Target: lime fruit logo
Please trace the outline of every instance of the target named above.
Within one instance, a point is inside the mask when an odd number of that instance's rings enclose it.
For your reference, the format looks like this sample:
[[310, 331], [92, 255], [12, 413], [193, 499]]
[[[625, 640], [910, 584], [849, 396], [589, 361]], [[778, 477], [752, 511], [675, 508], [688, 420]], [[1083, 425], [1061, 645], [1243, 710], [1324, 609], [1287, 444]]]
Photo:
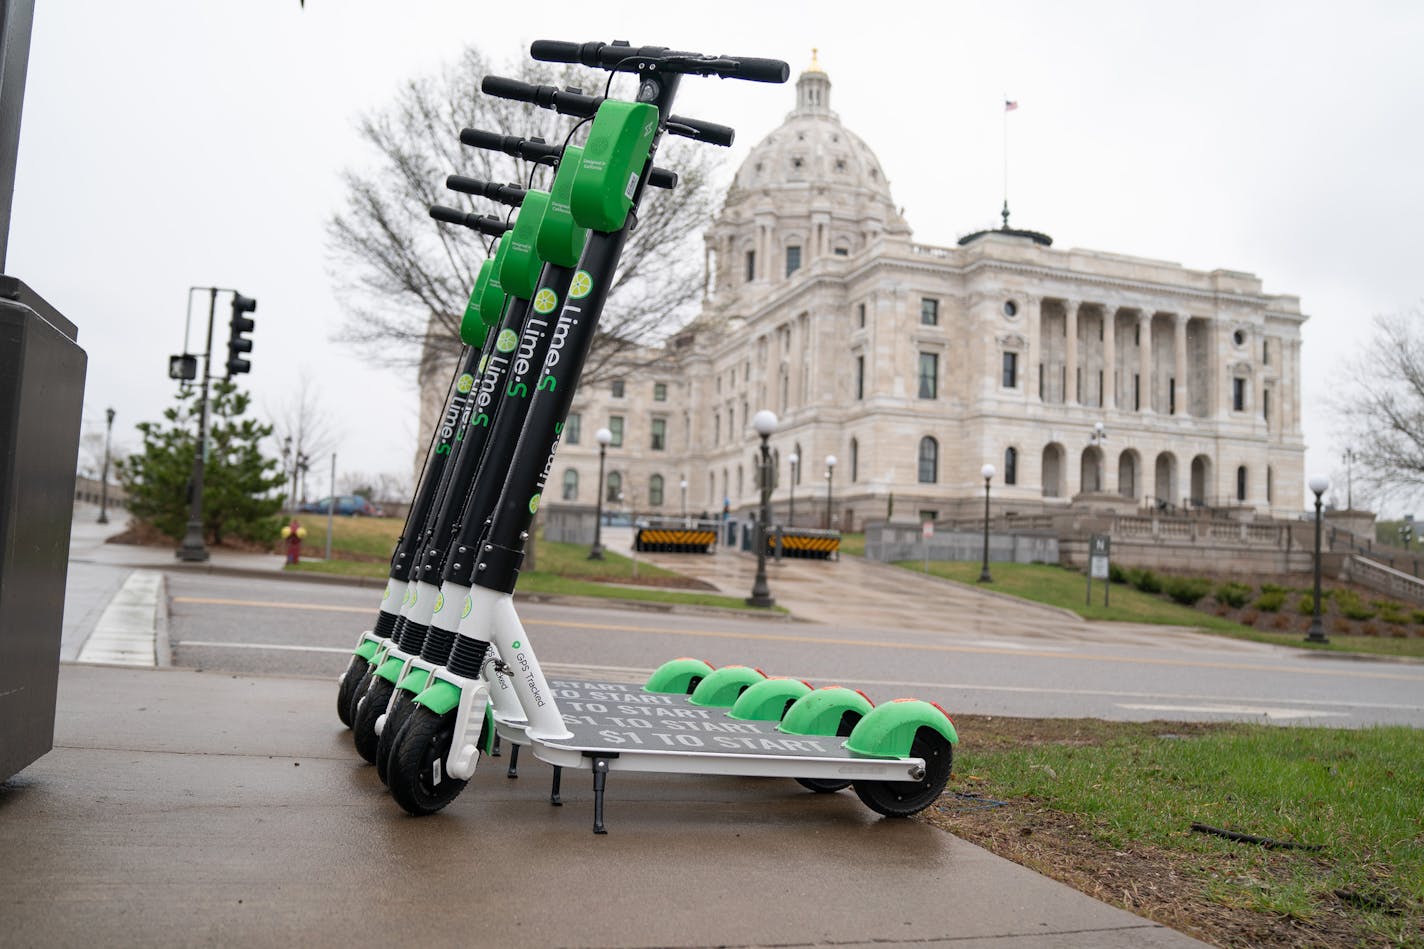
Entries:
[[521, 642], [516, 640], [512, 642], [512, 648], [517, 649], [521, 648], [522, 644]]
[[443, 592], [437, 594], [437, 596], [434, 607], [434, 612], [440, 612], [443, 608], [444, 603]]
[[477, 369], [478, 373], [483, 374], [487, 365], [490, 356], [486, 354], [481, 356]]
[[543, 315], [547, 315], [553, 311], [557, 305], [558, 300], [557, 295], [550, 288], [542, 288], [537, 293], [533, 302], [533, 307], [536, 313]]
[[571, 282], [569, 293], [569, 297], [575, 299], [581, 299], [587, 296], [592, 289], [593, 283], [589, 274], [583, 270], [578, 270], [574, 276]]
[[456, 385], [457, 392], [461, 394], [468, 394], [474, 386], [474, 377], [468, 373], [463, 373], [458, 379]]
[[464, 599], [461, 617], [463, 619], [469, 616], [469, 615], [472, 610], [472, 597], [468, 594]]
[[506, 329], [501, 331], [496, 341], [496, 351], [503, 353], [507, 353], [514, 350], [518, 341], [518, 336], [512, 329]]
[[540, 501], [540, 494], [536, 494], [530, 498], [528, 507], [531, 514], [537, 513]]
[[383, 602], [389, 598], [391, 591], [389, 584], [383, 593], [382, 600]]

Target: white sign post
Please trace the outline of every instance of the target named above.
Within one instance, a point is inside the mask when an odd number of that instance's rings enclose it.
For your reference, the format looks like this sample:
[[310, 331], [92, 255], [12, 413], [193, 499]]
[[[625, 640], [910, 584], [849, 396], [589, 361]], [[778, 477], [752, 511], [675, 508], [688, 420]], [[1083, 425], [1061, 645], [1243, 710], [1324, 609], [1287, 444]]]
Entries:
[[1091, 586], [1094, 579], [1102, 580], [1104, 589], [1104, 606], [1108, 607], [1110, 584], [1110, 538], [1106, 535], [1093, 535], [1090, 539], [1090, 547], [1087, 602], [1091, 606]]
[[934, 534], [934, 524], [932, 520], [925, 519], [922, 523], [922, 541], [924, 556], [924, 573], [928, 574], [929, 550], [929, 543]]

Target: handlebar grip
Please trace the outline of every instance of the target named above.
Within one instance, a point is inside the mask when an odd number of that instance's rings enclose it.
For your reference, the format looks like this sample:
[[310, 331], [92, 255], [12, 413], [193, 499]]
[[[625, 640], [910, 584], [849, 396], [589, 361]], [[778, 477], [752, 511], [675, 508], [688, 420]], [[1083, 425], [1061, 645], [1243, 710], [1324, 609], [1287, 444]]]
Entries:
[[429, 216], [440, 222], [464, 226], [491, 237], [499, 237], [512, 227], [501, 218], [489, 216], [479, 216], [448, 207], [436, 205], [429, 209]]
[[481, 80], [481, 91], [485, 94], [517, 101], [534, 102], [539, 88], [535, 85], [517, 80], [499, 76], [488, 75]]
[[701, 142], [727, 147], [732, 145], [735, 137], [735, 129], [725, 126], [672, 114], [667, 120], [667, 131], [672, 134], [679, 135]]
[[536, 40], [531, 44], [530, 54], [533, 59], [549, 62], [578, 63], [582, 61], [580, 55], [582, 51], [583, 44], [551, 40]]
[[728, 74], [732, 77], [751, 81], [767, 83], [785, 83], [789, 78], [789, 65], [784, 61], [773, 59], [749, 57], [732, 57], [737, 63], [735, 70]]
[[507, 142], [518, 142], [514, 137], [472, 128], [463, 128], [460, 133], [460, 140], [462, 144], [478, 148], [497, 151], [504, 151]]
[[449, 175], [446, 180], [446, 187], [451, 190], [480, 197], [484, 197], [511, 206], [519, 206], [524, 198], [525, 190], [513, 185], [504, 185], [458, 175]]
[[649, 173], [648, 185], [666, 190], [671, 190], [675, 188], [678, 182], [678, 175], [673, 171], [660, 167], [654, 166]]
[[548, 164], [555, 163], [563, 151], [561, 147], [511, 136], [507, 136], [478, 129], [466, 128], [460, 131], [460, 141], [466, 145], [488, 150], [497, 151], [537, 163]]

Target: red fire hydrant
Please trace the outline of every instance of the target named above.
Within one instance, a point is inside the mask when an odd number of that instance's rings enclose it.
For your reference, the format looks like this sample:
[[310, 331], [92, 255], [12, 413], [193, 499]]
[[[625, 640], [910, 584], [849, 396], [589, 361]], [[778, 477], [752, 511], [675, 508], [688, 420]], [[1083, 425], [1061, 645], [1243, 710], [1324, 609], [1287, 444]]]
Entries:
[[295, 517], [288, 526], [284, 526], [281, 530], [281, 534], [287, 549], [286, 564], [294, 564], [299, 563], [302, 540], [306, 535], [306, 529], [300, 526]]

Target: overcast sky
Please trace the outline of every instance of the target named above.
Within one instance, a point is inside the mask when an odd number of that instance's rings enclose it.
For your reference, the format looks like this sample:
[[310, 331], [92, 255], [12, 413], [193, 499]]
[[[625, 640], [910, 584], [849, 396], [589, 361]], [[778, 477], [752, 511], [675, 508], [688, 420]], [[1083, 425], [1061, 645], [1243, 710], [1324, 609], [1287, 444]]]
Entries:
[[[225, 0], [39, 0], [35, 16], [7, 267], [77, 323], [89, 357], [85, 427], [100, 428], [106, 406], [116, 409], [115, 442], [136, 448], [135, 422], [158, 418], [172, 399], [166, 357], [181, 351], [188, 286], [232, 286], [259, 300], [249, 387], [260, 410], [276, 411], [293, 399], [302, 373], [316, 378], [340, 435], [339, 466], [368, 472], [408, 470], [416, 432], [412, 371], [391, 371], [332, 339], [343, 321], [324, 226], [342, 201], [341, 169], [370, 162], [353, 131], [357, 115], [387, 103], [403, 81], [435, 71], [472, 43], [501, 61], [523, 57], [531, 39], [610, 40], [786, 59], [796, 77], [815, 48], [833, 83], [832, 106], [878, 155], [919, 242], [951, 245], [960, 234], [996, 224], [1002, 189], [1002, 102], [1005, 94], [1021, 105], [1010, 117], [1009, 194], [1015, 225], [1047, 231], [1055, 244], [1252, 272], [1270, 293], [1298, 294], [1303, 308], [1307, 472], [1339, 473], [1344, 446], [1320, 405], [1374, 314], [1404, 311], [1424, 299], [1424, 177], [1418, 170], [1424, 151], [1424, 3], [952, 3], [720, 0], [715, 5], [551, 1], [521, 6], [446, 0]], [[684, 83], [677, 111], [737, 127], [727, 173], [792, 108], [795, 88], [697, 78]], [[226, 308], [220, 305], [214, 351], [225, 353]], [[193, 349], [201, 349], [202, 315], [195, 311]]]

